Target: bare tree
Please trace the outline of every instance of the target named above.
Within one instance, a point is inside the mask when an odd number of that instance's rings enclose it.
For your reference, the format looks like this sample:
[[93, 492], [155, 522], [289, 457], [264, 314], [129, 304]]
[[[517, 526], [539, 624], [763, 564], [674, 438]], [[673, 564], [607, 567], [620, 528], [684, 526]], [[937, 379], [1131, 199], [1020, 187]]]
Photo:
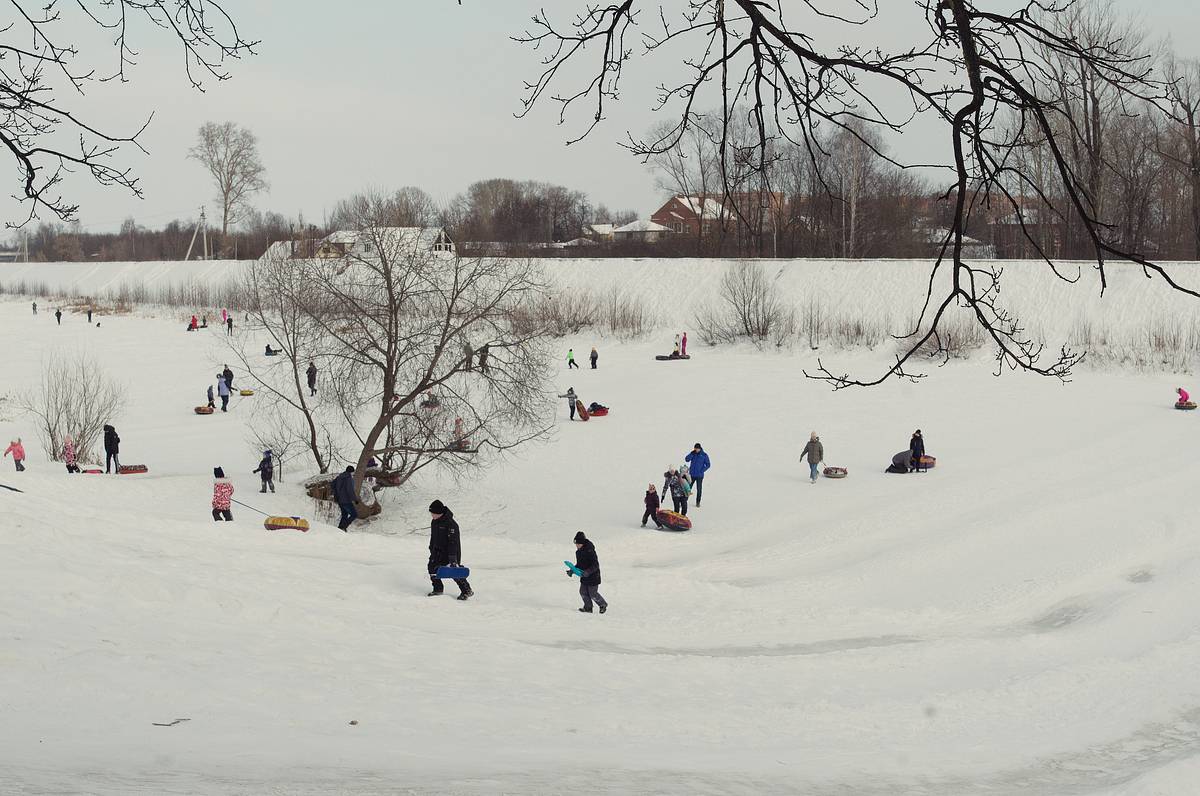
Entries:
[[1192, 256], [1200, 260], [1200, 60], [1181, 60], [1169, 55], [1164, 65], [1164, 73], [1169, 85], [1169, 113], [1164, 135], [1160, 136], [1159, 151], [1172, 167], [1186, 177], [1190, 203]]
[[[65, 173], [83, 170], [101, 185], [117, 185], [141, 197], [137, 177], [112, 159], [124, 143], [141, 149], [138, 139], [150, 121], [134, 123], [128, 132], [105, 132], [73, 109], [73, 104], [56, 93], [64, 86], [70, 95], [81, 94], [96, 83], [113, 80], [125, 82], [140, 49], [130, 37], [140, 22], [164, 31], [181, 45], [187, 79], [196, 89], [202, 89], [202, 77], [226, 80], [225, 60], [252, 53], [256, 42], [244, 40], [219, 0], [79, 0], [75, 3], [12, 3], [10, 18], [0, 32], [0, 81], [4, 86], [4, 112], [0, 117], [0, 142], [12, 159], [21, 186], [16, 196], [29, 205], [29, 216], [18, 222], [6, 222], [8, 227], [19, 226], [44, 210], [65, 221], [74, 218], [79, 207], [62, 196], [61, 185]], [[84, 56], [76, 45], [82, 28], [96, 28], [111, 42], [114, 65], [105, 69]]]
[[[914, 354], [936, 336], [941, 319], [957, 306], [967, 310], [995, 346], [999, 371], [1008, 366], [1065, 379], [1082, 356], [1064, 347], [1044, 360], [1044, 350], [1000, 299], [1002, 270], [969, 262], [963, 252], [969, 226], [975, 217], [1004, 208], [1025, 228], [1025, 196], [1035, 196], [1081, 230], [1101, 292], [1107, 287], [1107, 262], [1112, 258], [1131, 260], [1172, 289], [1200, 298], [1200, 293], [1177, 282], [1168, 270], [1115, 242], [1089, 194], [1089, 173], [1079, 170], [1063, 131], [1075, 123], [1073, 102], [1043, 90], [1048, 77], [1066, 71], [1087, 76], [1089, 92], [1119, 107], [1137, 102], [1164, 103], [1166, 86], [1153, 76], [1149, 60], [1130, 40], [1094, 38], [1062, 24], [1080, 6], [1076, 0], [1026, 0], [1002, 11], [978, 0], [919, 0], [911, 7], [923, 17], [927, 31], [909, 48], [891, 54], [876, 43], [846, 44], [848, 29], [861, 40], [878, 12], [877, 0], [809, 0], [786, 7], [754, 0], [693, 0], [680, 10], [636, 0], [602, 4], [572, 3], [575, 20], [561, 29], [542, 12], [519, 39], [544, 52], [540, 74], [527, 83], [526, 112], [543, 99], [558, 102], [563, 120], [577, 103], [589, 106], [583, 136], [596, 127], [617, 95], [634, 50], [630, 45], [642, 5], [656, 5], [648, 25], [641, 30], [642, 54], [678, 53], [688, 77], [661, 87], [661, 108], [672, 113], [670, 133], [647, 140], [630, 139], [625, 146], [642, 157], [667, 150], [696, 122], [696, 107], [721, 106], [720, 150], [724, 153], [743, 119], [754, 132], [754, 160], [765, 175], [780, 139], [805, 150], [821, 180], [828, 155], [821, 132], [831, 130], [855, 137], [873, 156], [905, 167], [926, 166], [942, 176], [941, 200], [951, 208], [948, 232], [930, 269], [927, 294], [894, 364], [878, 377], [861, 380], [821, 368], [814, 376], [839, 387], [876, 384], [892, 376], [921, 378], [905, 367]], [[858, 131], [869, 128], [886, 133], [902, 130], [917, 116], [939, 126], [945, 137], [945, 158], [926, 164], [898, 162]], [[1034, 137], [1046, 141], [1051, 166], [1040, 180], [1013, 157], [1015, 148]], [[1081, 269], [1064, 270], [1047, 255], [1046, 265], [1057, 277], [1074, 282], [1083, 276]], [[581, 73], [585, 76], [580, 84], [560, 86]], [[723, 158], [725, 180], [736, 170]]]
[[[326, 390], [333, 388], [342, 428], [357, 441], [355, 490], [359, 490], [371, 458], [383, 460], [385, 482], [397, 486], [432, 463], [456, 468], [478, 464], [483, 449], [506, 450], [545, 434], [552, 406], [547, 391], [548, 359], [543, 328], [514, 323], [519, 307], [537, 301], [545, 291], [544, 282], [532, 262], [508, 259], [467, 259], [433, 248], [434, 232], [386, 226], [393, 213], [386, 197], [365, 197], [355, 203], [354, 241], [342, 258], [301, 260], [292, 263], [316, 299], [304, 303], [303, 312], [323, 341], [332, 371], [325, 378]], [[487, 352], [484, 363], [474, 364], [474, 354], [464, 356], [464, 349]]]
[[200, 127], [196, 144], [190, 149], [188, 157], [201, 163], [214, 181], [221, 210], [221, 233], [223, 242], [228, 233], [229, 226], [237, 221], [239, 212], [244, 208], [248, 199], [268, 186], [265, 177], [266, 170], [259, 155], [256, 136], [248, 129], [231, 122], [221, 123], [208, 122]]
[[106, 375], [95, 361], [80, 351], [71, 355], [52, 351], [43, 364], [39, 382], [21, 393], [17, 401], [23, 409], [37, 418], [42, 441], [52, 460], [60, 461], [66, 436], [74, 438], [77, 459], [82, 460], [93, 459], [93, 449], [102, 434], [103, 426], [118, 417], [126, 397], [122, 383]]

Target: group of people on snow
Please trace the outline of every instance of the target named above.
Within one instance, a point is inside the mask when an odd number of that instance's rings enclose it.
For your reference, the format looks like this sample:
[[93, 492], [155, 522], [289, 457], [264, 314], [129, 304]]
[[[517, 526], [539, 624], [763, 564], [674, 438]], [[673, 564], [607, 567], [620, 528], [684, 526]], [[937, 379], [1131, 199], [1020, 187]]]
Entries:
[[[63, 313], [61, 308], [56, 308], [54, 315], [57, 325], [61, 326], [61, 324]], [[93, 308], [89, 305], [86, 310], [87, 322], [91, 324], [93, 316]], [[32, 314], [36, 316], [38, 313], [38, 303], [34, 300], [32, 303]], [[99, 326], [99, 322], [95, 325]]]
[[[113, 426], [105, 424], [103, 428], [103, 444], [106, 457], [106, 473], [120, 472], [119, 454], [120, 438]], [[69, 434], [64, 437], [61, 454], [68, 474], [80, 473], [81, 470], [77, 463], [76, 446], [73, 436]], [[19, 437], [10, 441], [10, 445], [4, 451], [4, 457], [12, 456], [16, 467], [16, 471], [21, 472], [25, 471], [26, 453], [21, 438]]]

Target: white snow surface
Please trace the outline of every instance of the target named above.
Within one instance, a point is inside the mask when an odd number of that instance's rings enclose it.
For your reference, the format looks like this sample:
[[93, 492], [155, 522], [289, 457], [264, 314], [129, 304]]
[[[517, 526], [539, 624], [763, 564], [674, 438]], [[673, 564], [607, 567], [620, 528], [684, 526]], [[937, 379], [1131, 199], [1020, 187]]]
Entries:
[[[613, 407], [611, 416], [570, 424], [561, 410], [551, 441], [526, 447], [459, 483], [432, 472], [408, 489], [388, 494], [385, 517], [344, 535], [318, 518], [291, 471], [274, 496], [257, 494], [256, 451], [246, 439], [254, 398], [235, 397], [229, 415], [191, 413], [223, 358], [219, 330], [185, 334], [179, 317], [105, 316], [98, 328], [11, 300], [0, 304], [6, 349], [0, 439], [24, 437], [28, 472], [1, 471], [0, 514], [0, 794], [781, 793], [871, 795], [1194, 794], [1200, 754], [1200, 545], [1194, 531], [1195, 446], [1200, 415], [1170, 408], [1179, 377], [1081, 372], [1070, 385], [1022, 374], [993, 378], [988, 358], [933, 369], [928, 381], [837, 392], [803, 377], [816, 356], [690, 345], [691, 361], [654, 362], [670, 339], [619, 344], [584, 336], [561, 340], [561, 349], [599, 347], [600, 370], [561, 371], [554, 386]], [[54, 348], [89, 351], [130, 389], [119, 427], [123, 461], [151, 466], [142, 476], [70, 476], [48, 459], [11, 395], [35, 381], [44, 356]], [[699, 440], [714, 460], [690, 534], [639, 528], [643, 492]], [[475, 598], [426, 598], [427, 504], [436, 496], [456, 512]], [[263, 531], [260, 515], [234, 505], [235, 523], [210, 521], [211, 468], [222, 465], [241, 500], [270, 513], [302, 514], [315, 521], [309, 534]], [[580, 528], [597, 543], [609, 613], [579, 615], [577, 583], [562, 572]], [[883, 468], [919, 426], [939, 466], [927, 474], [884, 475]], [[821, 433], [828, 463], [849, 467], [848, 479], [809, 484], [799, 452], [811, 429]], [[837, 368], [872, 373], [889, 359], [884, 351], [838, 354]], [[637, 263], [613, 265], [602, 278], [633, 281]], [[1130, 275], [1126, 296], [1147, 288]]]

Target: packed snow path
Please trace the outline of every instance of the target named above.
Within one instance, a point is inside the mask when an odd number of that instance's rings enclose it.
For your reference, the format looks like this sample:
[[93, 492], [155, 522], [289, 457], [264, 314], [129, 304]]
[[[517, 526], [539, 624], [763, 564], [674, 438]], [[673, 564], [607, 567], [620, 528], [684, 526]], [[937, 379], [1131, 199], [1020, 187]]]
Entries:
[[[1177, 377], [1081, 374], [1069, 385], [1014, 374], [994, 380], [987, 360], [932, 369], [928, 382], [837, 393], [802, 377], [810, 358], [690, 344], [691, 362], [653, 362], [670, 338], [625, 345], [583, 337], [563, 339], [560, 349], [600, 347], [600, 370], [561, 371], [555, 387], [613, 407], [607, 418], [558, 425], [552, 442], [529, 447], [460, 484], [433, 476], [394, 496], [384, 519], [345, 535], [318, 519], [289, 471], [275, 495], [259, 495], [246, 425], [254, 398], [235, 398], [229, 415], [192, 415], [223, 358], [219, 333], [185, 334], [179, 318], [104, 317], [98, 329], [69, 314], [58, 328], [46, 304], [35, 320], [27, 303], [0, 303], [6, 351], [0, 439], [25, 438], [28, 473], [0, 461], [0, 481], [26, 491], [0, 494], [0, 793], [383, 793], [614, 792], [888, 794], [1187, 794], [1199, 776], [1200, 545], [1193, 524], [1200, 415], [1170, 408]], [[129, 386], [129, 405], [118, 419], [123, 461], [152, 467], [143, 477], [68, 476], [46, 457], [10, 395], [34, 381], [47, 351], [82, 346]], [[714, 460], [690, 534], [639, 528], [642, 493], [699, 440]], [[437, 496], [457, 514], [475, 599], [426, 598], [427, 503]], [[263, 531], [260, 516], [234, 505], [234, 524], [210, 521], [211, 468], [223, 465], [247, 504], [318, 520], [309, 534]], [[597, 543], [610, 613], [578, 615], [577, 582], [562, 573], [579, 528]], [[883, 475], [883, 468], [919, 426], [939, 466], [928, 474]], [[829, 463], [849, 467], [848, 479], [809, 484], [798, 454], [812, 429], [821, 435]], [[888, 354], [835, 357], [840, 367], [877, 367]]]

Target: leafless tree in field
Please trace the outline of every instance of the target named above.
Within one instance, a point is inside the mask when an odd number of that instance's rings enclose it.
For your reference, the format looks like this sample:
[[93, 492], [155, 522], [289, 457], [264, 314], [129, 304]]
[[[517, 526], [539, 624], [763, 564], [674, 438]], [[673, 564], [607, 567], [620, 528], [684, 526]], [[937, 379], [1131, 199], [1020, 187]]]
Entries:
[[1188, 192], [1193, 256], [1200, 261], [1200, 60], [1185, 60], [1167, 56], [1163, 71], [1169, 85], [1169, 117], [1159, 141], [1158, 150], [1171, 166], [1185, 177]]
[[[261, 396], [274, 410], [255, 422], [265, 422], [275, 440], [296, 439], [307, 449], [320, 473], [328, 473], [333, 445], [329, 429], [328, 409], [313, 396], [307, 385], [306, 373], [310, 363], [320, 363], [318, 370], [324, 370], [332, 356], [318, 327], [311, 320], [311, 314], [321, 301], [314, 286], [305, 279], [305, 271], [285, 256], [270, 254], [261, 258], [247, 270], [237, 286], [240, 304], [247, 316], [240, 326], [240, 335], [222, 337], [232, 355], [259, 386]], [[266, 344], [281, 352], [277, 356], [265, 357]]]
[[265, 176], [266, 170], [259, 155], [256, 136], [248, 129], [231, 122], [219, 123], [207, 122], [199, 128], [196, 144], [189, 151], [189, 157], [201, 163], [213, 180], [222, 212], [221, 221], [222, 242], [227, 235], [230, 224], [235, 223], [249, 198], [267, 187]]
[[[351, 245], [343, 257], [292, 262], [314, 298], [303, 307], [308, 321], [323, 338], [330, 366], [324, 389], [334, 392], [343, 427], [357, 439], [355, 489], [359, 490], [371, 457], [383, 461], [384, 483], [400, 484], [433, 462], [452, 467], [476, 464], [488, 450], [507, 450], [545, 434], [553, 408], [546, 387], [548, 364], [544, 329], [515, 323], [517, 308], [538, 300], [546, 288], [538, 269], [528, 261], [508, 259], [470, 259], [435, 250], [426, 231], [396, 227], [392, 206], [386, 198], [368, 197], [351, 204], [357, 208]], [[422, 407], [430, 394], [438, 406]], [[488, 351], [484, 365], [477, 360], [482, 349]]]
[[[225, 80], [227, 60], [253, 53], [256, 42], [244, 40], [235, 23], [218, 0], [78, 0], [74, 3], [48, 2], [12, 2], [10, 16], [0, 33], [0, 80], [4, 87], [3, 111], [0, 115], [0, 143], [11, 158], [21, 187], [15, 195], [29, 206], [29, 216], [6, 226], [20, 226], [43, 210], [65, 221], [74, 218], [79, 206], [63, 196], [63, 178], [69, 172], [86, 172], [99, 184], [120, 186], [141, 197], [137, 178], [113, 159], [123, 144], [142, 148], [137, 140], [150, 121], [149, 117], [120, 132], [102, 130], [76, 111], [71, 98], [106, 80], [125, 82], [142, 46], [132, 39], [132, 29], [147, 23], [177, 41], [182, 53], [185, 73], [192, 86], [202, 90], [204, 78]], [[85, 28], [111, 42], [111, 64], [106, 67], [76, 44]]]
[[[568, 4], [575, 18], [561, 26], [543, 11], [518, 39], [542, 53], [541, 71], [526, 84], [525, 111], [542, 101], [557, 102], [562, 120], [577, 106], [587, 106], [582, 136], [589, 134], [617, 99], [627, 66], [634, 57], [676, 59], [677, 63], [660, 67], [650, 78], [660, 80], [660, 110], [672, 114], [667, 131], [650, 139], [630, 138], [625, 144], [635, 154], [648, 158], [672, 148], [699, 121], [699, 108], [720, 107], [718, 149], [722, 153], [722, 173], [735, 174], [735, 155], [746, 156], [745, 146], [730, 143], [740, 123], [753, 129], [753, 158], [764, 175], [768, 173], [778, 141], [804, 149], [822, 181], [831, 134], [851, 136], [876, 157], [905, 167], [926, 167], [941, 175], [949, 227], [929, 274], [925, 298], [910, 331], [899, 338], [907, 342], [884, 373], [865, 379], [834, 373], [820, 364], [815, 376], [838, 388], [875, 384], [893, 376], [921, 378], [907, 367], [913, 356], [937, 336], [939, 323], [956, 306], [966, 309], [996, 348], [998, 365], [1066, 379], [1082, 355], [1065, 347], [1049, 355], [1001, 300], [1002, 271], [968, 261], [962, 253], [968, 227], [975, 218], [1001, 212], [1010, 213], [1033, 243], [1026, 207], [1032, 198], [1080, 230], [1101, 292], [1107, 287], [1107, 265], [1112, 258], [1139, 264], [1146, 278], [1161, 279], [1171, 289], [1200, 297], [1168, 270], [1112, 238], [1108, 223], [1089, 197], [1091, 173], [1071, 154], [1071, 136], [1079, 132], [1076, 97], [1044, 90], [1057, 74], [1085, 75], [1089, 102], [1103, 94], [1104, 107], [1163, 106], [1168, 97], [1137, 41], [1093, 35], [1066, 24], [1084, 5], [1076, 0], [1025, 0], [1002, 10], [980, 0], [919, 0], [910, 6], [927, 27], [911, 47], [890, 53], [873, 44], [851, 45], [846, 40], [869, 38], [878, 0], [805, 0], [790, 5], [762, 0], [694, 0], [677, 9], [644, 0]], [[905, 129], [918, 116], [944, 134], [946, 158], [928, 164], [898, 162], [860, 130], [888, 133]], [[1046, 142], [1049, 167], [1041, 175], [1025, 168], [1016, 150], [1034, 138]], [[1077, 282], [1083, 275], [1077, 267], [1063, 268], [1043, 251], [1045, 264], [1059, 278]], [[676, 82], [653, 75], [688, 75]]]
[[74, 437], [77, 460], [82, 462], [93, 458], [94, 448], [103, 431], [103, 426], [118, 417], [127, 396], [122, 383], [106, 375], [94, 360], [82, 352], [71, 354], [52, 352], [44, 362], [38, 383], [22, 392], [18, 398], [18, 405], [38, 419], [38, 430], [48, 455], [55, 461], [61, 460], [66, 436]]

